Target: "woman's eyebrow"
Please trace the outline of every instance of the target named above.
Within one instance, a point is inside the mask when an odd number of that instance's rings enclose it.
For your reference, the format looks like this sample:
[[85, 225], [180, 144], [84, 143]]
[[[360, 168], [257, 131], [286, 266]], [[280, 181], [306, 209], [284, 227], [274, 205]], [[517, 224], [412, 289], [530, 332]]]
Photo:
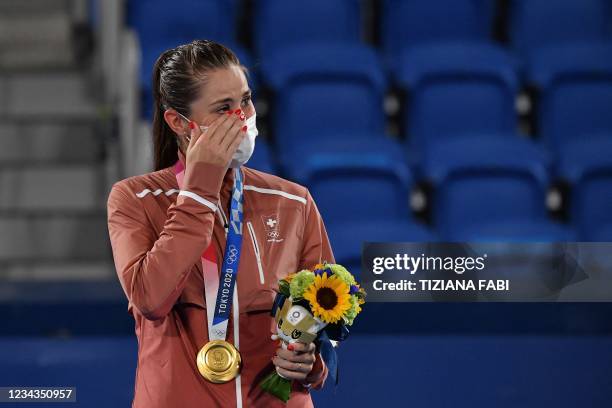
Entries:
[[227, 98], [221, 99], [211, 103], [210, 106], [219, 104], [224, 103], [230, 103], [234, 100], [230, 97], [225, 97]]
[[[225, 103], [229, 103], [233, 102], [234, 99], [230, 97], [225, 97], [227, 98], [220, 99], [216, 101], [211, 103], [210, 106]], [[252, 92], [251, 88], [250, 90], [249, 88], [248, 90], [244, 92], [242, 96], [243, 98], [246, 96], [250, 95]]]

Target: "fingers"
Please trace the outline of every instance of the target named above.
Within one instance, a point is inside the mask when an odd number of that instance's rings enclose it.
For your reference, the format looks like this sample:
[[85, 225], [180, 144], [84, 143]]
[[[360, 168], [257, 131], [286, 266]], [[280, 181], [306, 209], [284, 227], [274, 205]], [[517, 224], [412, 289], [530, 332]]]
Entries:
[[236, 150], [246, 135], [246, 126], [241, 126], [243, 127], [238, 128], [233, 136], [227, 138], [230, 143], [226, 148], [225, 146], [225, 151], [229, 154], [233, 154]]
[[292, 372], [295, 374], [302, 374], [307, 375], [312, 369], [313, 365], [311, 362], [310, 364], [301, 362], [296, 362], [285, 360], [279, 357], [280, 356], [275, 356], [272, 360], [273, 364], [277, 367], [285, 370], [288, 372]]
[[222, 150], [227, 151], [231, 151], [232, 154], [234, 152], [231, 148], [237, 138], [242, 139], [240, 136], [241, 129], [245, 129], [241, 132], [245, 133], [246, 129], [244, 126], [244, 114], [242, 114], [241, 110], [236, 110], [233, 115], [234, 117], [230, 127], [227, 130], [223, 138], [220, 143]]
[[[299, 363], [303, 365], [312, 365], [316, 360], [315, 352], [314, 354], [315, 349], [308, 344], [299, 343], [300, 345], [300, 351], [293, 351], [286, 349], [278, 348], [276, 352], [276, 357], [284, 361], [291, 363]], [[290, 368], [289, 366], [284, 368]]]
[[287, 370], [277, 366], [276, 369], [277, 373], [282, 377], [286, 379], [291, 380], [303, 381], [307, 378], [307, 373], [299, 372], [298, 372]]
[[316, 358], [313, 352], [296, 353], [291, 351], [282, 349], [278, 349], [276, 355], [284, 360], [292, 362], [310, 364], [314, 364]]
[[291, 344], [293, 351], [299, 353], [309, 353], [314, 352], [316, 347], [314, 343], [313, 342], [307, 343], [296, 342]]
[[282, 376], [289, 379], [300, 380], [304, 380], [309, 373], [311, 372], [316, 360], [315, 351], [315, 345], [312, 343], [294, 343], [290, 344], [292, 350], [280, 348], [278, 348], [276, 354], [271, 360], [276, 367], [277, 372]]
[[189, 152], [188, 159], [192, 158], [194, 162], [197, 161], [203, 161], [216, 164], [229, 163], [231, 157], [246, 134], [246, 128], [244, 125], [245, 115], [240, 109], [217, 117], [208, 127], [204, 132], [193, 122], [188, 123], [191, 129], [191, 138], [187, 150]]
[[231, 125], [233, 119], [233, 115], [224, 114], [218, 117], [211, 123], [206, 132], [207, 137], [206, 138], [207, 141], [206, 144], [213, 144], [218, 145], [222, 139], [225, 133], [227, 128], [225, 126]]
[[191, 150], [198, 140], [202, 134], [201, 130], [197, 124], [193, 121], [190, 121], [189, 124], [190, 129], [190, 133], [188, 141], [187, 151]]

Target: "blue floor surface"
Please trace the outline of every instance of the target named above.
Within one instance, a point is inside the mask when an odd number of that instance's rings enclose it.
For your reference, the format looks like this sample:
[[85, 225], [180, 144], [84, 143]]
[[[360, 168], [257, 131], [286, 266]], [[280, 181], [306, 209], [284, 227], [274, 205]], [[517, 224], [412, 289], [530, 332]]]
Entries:
[[[329, 382], [324, 390], [313, 392], [316, 407], [375, 407], [452, 408], [510, 408], [610, 408], [612, 399], [612, 337], [608, 336], [416, 336], [386, 336], [353, 335], [340, 348], [340, 384], [335, 388]], [[84, 337], [63, 340], [26, 337], [5, 337], [0, 340], [0, 386], [76, 386], [78, 403], [43, 405], [54, 407], [83, 407], [92, 408], [129, 407], [132, 397], [137, 343], [133, 337], [116, 337], [112, 338]], [[43, 404], [0, 404], [1, 407], [41, 408]]]

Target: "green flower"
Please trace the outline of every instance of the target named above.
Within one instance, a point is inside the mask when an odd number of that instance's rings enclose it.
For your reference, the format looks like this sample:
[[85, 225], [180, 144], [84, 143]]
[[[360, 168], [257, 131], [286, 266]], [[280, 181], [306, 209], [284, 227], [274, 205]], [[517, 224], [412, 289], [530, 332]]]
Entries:
[[290, 296], [290, 284], [284, 279], [283, 279], [279, 281], [279, 292], [284, 295], [288, 297]]
[[291, 280], [290, 285], [290, 294], [293, 299], [302, 299], [304, 292], [308, 287], [314, 283], [315, 277], [311, 271], [307, 270], [302, 270], [295, 275]]
[[330, 268], [335, 275], [350, 287], [352, 285], [356, 285], [356, 282], [352, 274], [345, 268], [341, 265], [337, 264], [328, 264], [327, 266]]
[[361, 310], [358, 300], [356, 296], [350, 296], [349, 302], [350, 304], [350, 308], [345, 312], [344, 316], [344, 320], [347, 325], [352, 325], [355, 318], [359, 313]]

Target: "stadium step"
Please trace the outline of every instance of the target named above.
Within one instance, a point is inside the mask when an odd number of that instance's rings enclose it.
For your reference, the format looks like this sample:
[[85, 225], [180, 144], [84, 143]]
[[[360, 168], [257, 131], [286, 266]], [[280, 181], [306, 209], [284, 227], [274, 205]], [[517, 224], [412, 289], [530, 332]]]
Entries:
[[26, 14], [20, 15], [0, 14], [0, 46], [5, 47], [20, 48], [38, 44], [52, 44], [60, 46], [69, 46], [71, 42], [71, 38], [72, 22], [69, 14], [60, 12], [51, 14], [42, 14], [36, 15]]
[[104, 261], [74, 261], [40, 262], [24, 263], [8, 265], [2, 273], [2, 278], [12, 282], [26, 281], [29, 282], [42, 282], [83, 281], [95, 281], [115, 278], [116, 274], [112, 262]]
[[10, 70], [14, 71], [21, 70], [28, 70], [53, 68], [58, 69], [67, 68], [73, 65], [75, 61], [75, 55], [74, 50], [70, 47], [61, 47], [55, 48], [44, 44], [42, 45], [31, 46], [26, 49], [4, 48], [0, 49], [0, 69], [5, 71]]
[[[0, 216], [0, 249], [0, 271], [4, 270], [3, 275], [7, 271], [30, 270], [32, 274], [40, 274], [44, 271], [56, 270], [62, 266], [57, 262], [70, 263], [77, 263], [87, 261], [108, 262], [112, 259], [110, 255], [110, 246], [106, 233], [106, 218], [103, 213], [93, 213], [85, 216], [70, 214], [58, 216], [54, 215], [44, 215], [36, 216], [26, 215], [16, 216], [6, 215]], [[75, 268], [65, 273], [71, 275], [75, 273]], [[54, 272], [59, 277], [61, 272]], [[42, 280], [45, 276], [39, 276]]]
[[0, 3], [0, 15], [7, 16], [30, 14], [31, 15], [42, 15], [58, 11], [67, 12], [69, 11], [72, 5], [72, 0], [2, 0]]
[[3, 12], [4, 5], [0, 10], [0, 69], [7, 70], [46, 68], [50, 67], [63, 68], [71, 66], [75, 61], [74, 32], [75, 27], [70, 14], [62, 10], [51, 10], [47, 13], [43, 13], [39, 10], [31, 12], [25, 10], [20, 13], [20, 8], [7, 12]]
[[12, 282], [41, 282], [113, 279], [115, 275], [107, 230], [105, 209], [109, 166], [104, 136], [110, 127], [110, 117], [103, 114], [100, 84], [93, 80], [90, 56], [96, 54], [90, 41], [92, 31], [87, 25], [86, 0], [1, 0], [0, 5], [0, 112], [0, 199], [0, 287]]
[[52, 162], [65, 163], [90, 163], [101, 158], [103, 154], [103, 143], [96, 121], [82, 122], [52, 121], [33, 123], [24, 121], [0, 122], [0, 137], [3, 147], [0, 151], [0, 169], [9, 166], [22, 166], [28, 164], [35, 165]]
[[96, 103], [92, 89], [99, 89], [90, 82], [88, 75], [79, 71], [72, 72], [56, 72], [40, 73], [10, 74], [0, 77], [0, 88], [3, 92], [3, 97], [0, 103], [0, 110], [7, 116], [15, 116], [24, 118], [51, 117], [55, 120], [59, 118], [94, 118], [97, 114]]
[[104, 174], [99, 168], [91, 165], [54, 166], [29, 166], [21, 168], [9, 168], [0, 173], [0, 210], [51, 211], [59, 211], [63, 212], [74, 211], [89, 211], [101, 208], [104, 202], [100, 187], [104, 181]]

